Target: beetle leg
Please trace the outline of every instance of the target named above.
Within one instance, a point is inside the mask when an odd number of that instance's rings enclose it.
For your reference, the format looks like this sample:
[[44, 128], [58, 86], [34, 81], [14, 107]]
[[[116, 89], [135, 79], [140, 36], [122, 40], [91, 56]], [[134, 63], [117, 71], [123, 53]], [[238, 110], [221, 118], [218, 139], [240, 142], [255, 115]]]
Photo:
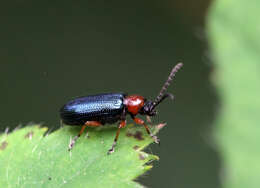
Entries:
[[85, 125], [89, 126], [90, 127], [97, 127], [102, 125], [101, 122], [97, 121], [86, 121]]
[[78, 135], [74, 137], [71, 141], [69, 145], [69, 151], [72, 149], [76, 141], [81, 135], [84, 131], [84, 129], [85, 129], [87, 125], [85, 125], [87, 124], [83, 125]]
[[100, 122], [96, 121], [86, 121], [86, 122], [82, 127], [78, 135], [74, 137], [71, 141], [69, 145], [69, 151], [72, 149], [77, 139], [82, 135], [84, 131], [87, 126], [94, 127], [96, 127], [102, 125]]
[[111, 149], [109, 149], [107, 154], [110, 154], [114, 152], [114, 149], [116, 145], [119, 135], [120, 131], [121, 128], [125, 127], [126, 123], [126, 120], [122, 120], [120, 123], [116, 133], [116, 136], [112, 145]]
[[143, 125], [145, 128], [148, 134], [153, 138], [155, 143], [160, 144], [160, 141], [158, 137], [152, 134], [150, 130], [149, 129], [148, 125], [146, 125], [144, 121], [141, 119], [140, 118], [132, 117], [136, 124]]
[[147, 115], [146, 117], [146, 121], [150, 124], [152, 123], [151, 117]]

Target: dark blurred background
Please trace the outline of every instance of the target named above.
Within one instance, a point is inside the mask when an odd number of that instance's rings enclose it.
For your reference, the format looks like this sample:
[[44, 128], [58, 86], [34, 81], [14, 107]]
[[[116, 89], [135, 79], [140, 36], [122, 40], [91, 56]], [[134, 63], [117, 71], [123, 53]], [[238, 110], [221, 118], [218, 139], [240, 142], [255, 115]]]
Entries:
[[110, 2], [94, 1], [52, 1], [12, 0], [1, 4], [0, 13], [0, 82], [1, 86], [0, 99], [0, 130], [4, 131], [7, 126], [11, 129], [20, 124], [25, 125], [32, 121], [36, 123], [43, 122], [45, 126], [55, 129], [60, 126], [58, 112], [59, 108], [68, 100], [77, 96], [87, 95], [97, 93], [123, 91], [134, 94], [139, 94], [152, 98], [156, 96], [167, 77], [171, 68], [179, 61], [184, 62], [184, 67], [179, 73], [169, 89], [175, 96], [175, 100], [162, 103], [159, 107], [159, 115], [154, 118], [154, 122], [166, 121], [169, 125], [160, 132], [161, 146], [152, 145], [147, 150], [160, 156], [160, 162], [155, 162], [153, 170], [137, 180], [149, 187], [204, 188], [214, 188], [219, 187], [218, 173], [219, 169], [219, 161], [217, 153], [213, 150], [211, 132], [217, 101], [214, 91], [209, 79], [212, 67], [207, 56], [207, 44], [204, 26], [205, 18], [209, 4], [209, 0], [187, 1], [176, 0], [172, 1], [114, 1]]

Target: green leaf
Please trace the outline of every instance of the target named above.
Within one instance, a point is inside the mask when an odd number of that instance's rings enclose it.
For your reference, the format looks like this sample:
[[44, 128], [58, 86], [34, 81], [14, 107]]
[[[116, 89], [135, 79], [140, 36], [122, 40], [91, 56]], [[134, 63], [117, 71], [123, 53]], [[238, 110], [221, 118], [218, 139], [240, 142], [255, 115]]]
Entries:
[[217, 142], [223, 161], [224, 172], [222, 175], [224, 178], [224, 187], [231, 188], [259, 188], [260, 184], [260, 90], [260, 27], [259, 22], [260, 4], [260, 0], [252, 0], [248, 1], [240, 0], [216, 0], [211, 7], [208, 19], [208, 33], [215, 67], [214, 81], [217, 87], [217, 90], [220, 97], [221, 106], [216, 123], [216, 134]]
[[[143, 187], [133, 180], [151, 168], [150, 162], [154, 160], [158, 160], [157, 156], [145, 153], [142, 150], [154, 141], [147, 135], [143, 126], [137, 126], [129, 125], [122, 129], [120, 134], [118, 143], [114, 153], [107, 155], [107, 151], [111, 147], [117, 128], [108, 126], [101, 129], [88, 128], [88, 137], [83, 134], [77, 141], [72, 151], [68, 152], [68, 146], [71, 138], [78, 134], [80, 127], [66, 126], [50, 134], [44, 135], [47, 129], [39, 126], [29, 126], [15, 131], [10, 134], [2, 134], [0, 137], [0, 187], [67, 187]], [[157, 132], [164, 126], [161, 124], [152, 128], [153, 132]]]

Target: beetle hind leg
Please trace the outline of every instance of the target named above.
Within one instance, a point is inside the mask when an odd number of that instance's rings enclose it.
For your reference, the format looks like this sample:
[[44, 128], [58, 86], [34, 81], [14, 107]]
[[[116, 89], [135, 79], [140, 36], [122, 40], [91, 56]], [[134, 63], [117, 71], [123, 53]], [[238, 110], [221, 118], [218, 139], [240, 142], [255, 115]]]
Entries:
[[75, 144], [77, 139], [82, 135], [84, 131], [87, 126], [93, 127], [97, 127], [103, 124], [99, 123], [101, 122], [95, 121], [86, 121], [86, 122], [82, 127], [78, 135], [76, 136], [70, 141], [69, 148], [68, 150], [70, 151], [73, 147]]
[[69, 150], [70, 151], [73, 147], [77, 139], [81, 136], [85, 129], [87, 125], [85, 124], [84, 124], [81, 129], [78, 135], [76, 135], [70, 142], [68, 151]]

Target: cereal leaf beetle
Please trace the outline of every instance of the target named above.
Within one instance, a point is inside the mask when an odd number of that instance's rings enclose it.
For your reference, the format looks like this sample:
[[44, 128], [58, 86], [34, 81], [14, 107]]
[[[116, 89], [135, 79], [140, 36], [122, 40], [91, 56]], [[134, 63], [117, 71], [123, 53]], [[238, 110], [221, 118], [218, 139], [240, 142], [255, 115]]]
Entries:
[[151, 133], [147, 124], [141, 119], [136, 117], [137, 114], [145, 115], [148, 117], [157, 115], [155, 108], [159, 104], [165, 99], [169, 97], [173, 100], [173, 95], [166, 92], [170, 84], [176, 73], [183, 65], [182, 63], [178, 63], [172, 70], [168, 78], [164, 84], [159, 94], [154, 101], [148, 100], [142, 96], [138, 95], [128, 95], [124, 93], [109, 93], [93, 95], [83, 97], [79, 97], [74, 99], [65, 104], [60, 110], [60, 114], [62, 122], [68, 125], [78, 125], [82, 126], [82, 127], [78, 135], [74, 137], [69, 146], [69, 150], [71, 150], [76, 141], [82, 134], [84, 130], [87, 126], [92, 127], [96, 127], [101, 126], [107, 124], [111, 124], [115, 123], [119, 121], [120, 122], [118, 127], [114, 141], [112, 145], [111, 149], [108, 150], [108, 154], [113, 153], [117, 142], [121, 128], [125, 127], [126, 123], [126, 115], [129, 114], [136, 124], [143, 125], [149, 135], [154, 139], [155, 143], [159, 144], [159, 140], [156, 136]]

